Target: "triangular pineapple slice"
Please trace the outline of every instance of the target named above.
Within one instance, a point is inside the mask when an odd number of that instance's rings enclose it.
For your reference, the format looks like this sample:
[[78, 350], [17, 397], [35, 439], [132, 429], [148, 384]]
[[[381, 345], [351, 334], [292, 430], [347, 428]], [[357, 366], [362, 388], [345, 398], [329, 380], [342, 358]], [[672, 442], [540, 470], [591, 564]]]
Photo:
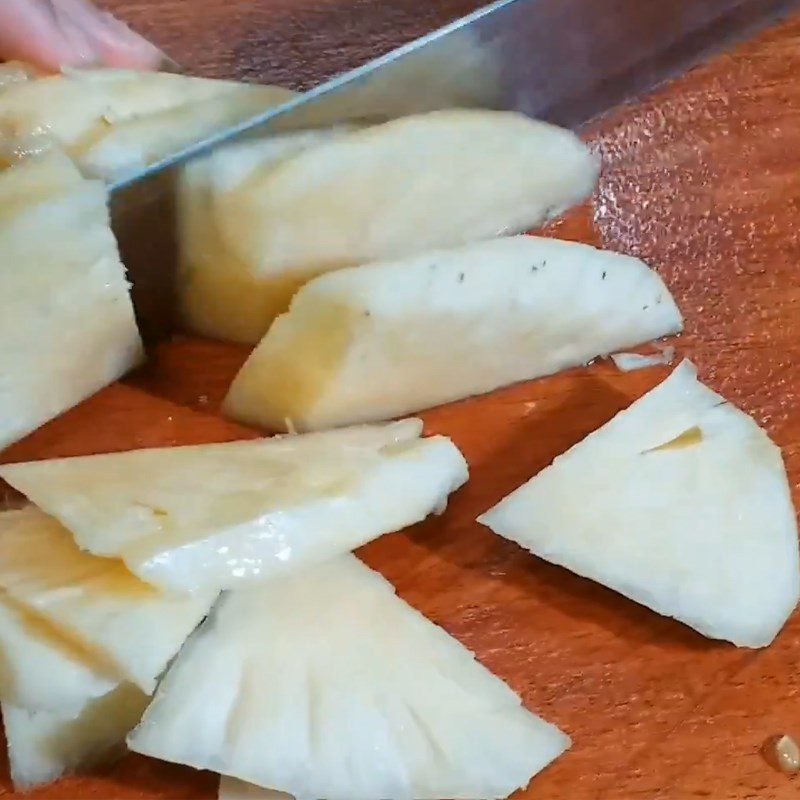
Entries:
[[11, 777], [15, 788], [22, 790], [57, 779], [61, 775], [114, 759], [124, 753], [124, 737], [140, 718], [149, 698], [131, 684], [123, 684], [105, 695], [88, 701], [81, 709], [65, 713], [33, 712], [2, 702], [2, 712], [8, 749]]
[[397, 597], [392, 586], [349, 554], [298, 574], [225, 595], [201, 629], [189, 640], [165, 678], [141, 722], [127, 739], [132, 751], [229, 775], [258, 785], [288, 792], [300, 799], [344, 800], [470, 798], [501, 798], [524, 785], [568, 746], [569, 740], [560, 731], [524, 709], [517, 694], [478, 663], [464, 647]]
[[98, 555], [122, 558], [134, 574], [159, 587], [187, 591], [225, 588], [345, 553], [383, 534], [416, 523], [445, 505], [448, 495], [467, 479], [467, 467], [461, 454], [449, 439], [440, 436], [420, 439], [421, 421], [409, 420], [389, 425], [337, 430], [324, 433], [208, 445], [159, 449], [11, 465], [0, 468], [1, 476], [71, 530], [79, 546]]
[[64, 155], [55, 152], [8, 169], [0, 174], [0, 450], [120, 377], [142, 358], [142, 349], [124, 270], [109, 223], [104, 185], [83, 179]]
[[225, 402], [225, 411], [234, 418], [273, 429], [283, 429], [287, 418], [301, 431], [390, 418], [582, 364], [613, 350], [679, 331], [682, 318], [662, 280], [640, 260], [581, 244], [520, 235], [422, 255], [413, 258], [337, 271], [312, 280], [294, 297], [289, 312], [277, 319], [238, 375]]
[[666, 381], [573, 448], [479, 519], [482, 523], [539, 556], [599, 582], [664, 615], [676, 618], [709, 637], [729, 640], [740, 646], [759, 647], [770, 643], [798, 602], [798, 549], [796, 521], [780, 451], [752, 419], [698, 381], [692, 364], [684, 361]]
[[[46, 149], [55, 144], [65, 149], [90, 174], [109, 179], [119, 178], [132, 170], [193, 142], [221, 127], [249, 116], [273, 104], [288, 99], [293, 93], [277, 87], [256, 86], [163, 73], [145, 73], [129, 70], [68, 70], [63, 74], [7, 84], [0, 96], [0, 147], [4, 153], [15, 152], [20, 157]], [[130, 125], [141, 133], [141, 138], [120, 136], [120, 130]], [[105, 148], [102, 143], [107, 136], [115, 140]], [[186, 117], [171, 115], [173, 111], [186, 111]], [[147, 122], [148, 116], [153, 118], [152, 127]]]
[[[597, 160], [573, 133], [514, 113], [479, 110], [448, 110], [415, 115], [339, 136], [303, 152], [218, 198], [216, 205], [218, 231], [237, 268], [234, 274], [241, 295], [249, 290], [248, 309], [260, 309], [261, 317], [249, 332], [223, 324], [213, 331], [206, 319], [203, 332], [257, 343], [275, 316], [285, 310], [294, 292], [312, 277], [334, 269], [403, 256], [525, 230], [557, 214], [590, 194], [598, 172]], [[209, 262], [194, 269], [195, 279], [212, 291], [214, 281], [198, 274], [222, 269]], [[232, 318], [240, 313], [238, 304], [225, 305], [225, 313]]]
[[119, 683], [118, 679], [107, 671], [84, 649], [59, 634], [53, 625], [33, 612], [12, 601], [4, 594], [0, 594], [0, 701], [32, 711], [48, 711], [68, 714], [80, 709], [88, 700], [105, 695]]
[[148, 693], [153, 691], [157, 678], [191, 632], [207, 613], [215, 596], [168, 596], [132, 575], [119, 560], [98, 557], [81, 551], [61, 524], [32, 506], [21, 510], [0, 513], [0, 588], [19, 606], [32, 610], [117, 677], [127, 679]]

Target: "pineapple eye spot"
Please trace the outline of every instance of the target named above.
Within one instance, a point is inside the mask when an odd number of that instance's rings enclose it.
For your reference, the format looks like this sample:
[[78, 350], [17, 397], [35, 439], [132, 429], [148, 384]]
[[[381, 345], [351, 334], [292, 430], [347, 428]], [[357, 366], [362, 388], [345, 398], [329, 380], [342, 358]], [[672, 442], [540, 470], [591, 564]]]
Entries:
[[146, 503], [140, 502], [135, 502], [135, 506], [136, 505], [145, 510], [153, 516], [161, 518], [169, 516], [169, 512], [165, 509], [158, 506], [154, 506]]

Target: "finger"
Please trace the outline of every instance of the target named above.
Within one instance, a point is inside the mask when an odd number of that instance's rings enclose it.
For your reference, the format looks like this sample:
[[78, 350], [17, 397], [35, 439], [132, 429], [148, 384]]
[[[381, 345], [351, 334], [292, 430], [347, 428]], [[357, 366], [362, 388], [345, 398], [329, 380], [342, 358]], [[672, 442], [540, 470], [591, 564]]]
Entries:
[[70, 42], [57, 25], [51, 10], [44, 4], [27, 0], [1, 0], [0, 5], [0, 56], [7, 59], [20, 59], [51, 70], [58, 69], [62, 64], [77, 65], [90, 56], [88, 52], [81, 53], [74, 42]]
[[157, 69], [164, 56], [155, 46], [129, 28], [110, 14], [99, 11], [86, 0], [50, 0], [58, 26], [71, 38], [74, 36], [76, 52], [83, 52], [86, 45], [93, 51], [95, 62], [108, 66], [144, 69]]
[[14, 58], [27, 61], [50, 70], [57, 70], [63, 66], [82, 67], [97, 65], [141, 69], [157, 69], [164, 57], [157, 48], [109, 14], [99, 11], [85, 0], [0, 0], [0, 58]]

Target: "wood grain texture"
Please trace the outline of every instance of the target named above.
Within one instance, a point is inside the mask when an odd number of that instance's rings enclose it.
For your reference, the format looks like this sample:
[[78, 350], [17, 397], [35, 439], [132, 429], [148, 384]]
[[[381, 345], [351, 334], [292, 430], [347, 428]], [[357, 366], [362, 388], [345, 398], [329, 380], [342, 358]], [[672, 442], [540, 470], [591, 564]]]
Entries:
[[100, 4], [107, 7], [152, 39], [188, 71], [203, 75], [278, 84], [297, 89], [305, 88], [389, 51], [484, 5], [481, 0], [399, 0], [386, 4], [369, 0], [203, 0], [102, 0]]
[[[424, 413], [427, 431], [451, 435], [469, 460], [472, 477], [443, 517], [375, 542], [360, 554], [394, 583], [403, 597], [475, 651], [479, 659], [521, 693], [528, 706], [573, 735], [574, 747], [520, 796], [549, 800], [684, 800], [691, 798], [780, 800], [797, 797], [800, 782], [770, 769], [759, 753], [765, 738], [780, 732], [800, 734], [800, 616], [796, 615], [771, 648], [753, 653], [710, 641], [582, 579], [534, 558], [473, 522], [476, 516], [665, 377], [664, 368], [621, 374], [605, 362]], [[585, 135], [603, 155], [604, 171], [595, 198], [546, 230], [552, 235], [578, 239], [643, 257], [663, 275], [687, 318], [687, 332], [675, 342], [680, 355], [696, 360], [702, 379], [757, 418], [784, 450], [796, 502], [800, 501], [800, 155], [800, 18], [793, 18], [752, 42], [592, 124]], [[179, 61], [203, 73], [305, 84], [390, 45], [398, 25], [430, 26], [429, 14], [446, 14], [462, 4], [408, 2], [408, 18], [385, 20], [377, 2], [333, 0], [304, 8], [303, 0], [287, 1], [285, 16], [264, 13], [250, 0], [172, 0], [115, 0], [114, 10], [156, 37]], [[63, 416], [3, 455], [5, 460], [220, 440], [254, 434], [215, 415], [227, 384], [247, 353], [240, 348], [183, 337], [161, 347], [147, 368]], [[133, 756], [101, 776], [70, 779], [27, 796], [31, 798], [140, 798], [212, 798], [217, 784], [211, 776]], [[11, 796], [8, 780], [2, 777], [0, 796]]]

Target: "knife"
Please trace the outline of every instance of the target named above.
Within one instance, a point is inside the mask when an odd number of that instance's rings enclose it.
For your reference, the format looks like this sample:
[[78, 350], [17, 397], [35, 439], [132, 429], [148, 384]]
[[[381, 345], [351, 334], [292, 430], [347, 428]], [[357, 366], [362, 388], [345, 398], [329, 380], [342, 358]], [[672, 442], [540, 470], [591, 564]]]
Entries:
[[[446, 107], [478, 107], [511, 110], [573, 128], [759, 30], [800, 5], [800, 0], [499, 0], [255, 116], [154, 163], [141, 172], [112, 186], [110, 203], [112, 223], [131, 280], [134, 305], [145, 342], [152, 343], [169, 336], [174, 326], [177, 257], [175, 187], [179, 169], [190, 159], [205, 155], [216, 147], [293, 128], [318, 127], [355, 119], [374, 121]], [[381, 0], [399, 5], [403, 0]]]

